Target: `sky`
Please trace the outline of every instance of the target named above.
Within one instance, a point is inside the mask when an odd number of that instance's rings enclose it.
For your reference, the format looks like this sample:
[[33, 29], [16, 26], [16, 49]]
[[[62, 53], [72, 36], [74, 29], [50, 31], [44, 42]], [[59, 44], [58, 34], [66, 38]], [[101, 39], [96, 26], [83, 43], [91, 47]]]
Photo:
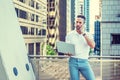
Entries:
[[90, 0], [90, 33], [94, 34], [94, 27], [95, 15], [99, 15], [99, 0]]

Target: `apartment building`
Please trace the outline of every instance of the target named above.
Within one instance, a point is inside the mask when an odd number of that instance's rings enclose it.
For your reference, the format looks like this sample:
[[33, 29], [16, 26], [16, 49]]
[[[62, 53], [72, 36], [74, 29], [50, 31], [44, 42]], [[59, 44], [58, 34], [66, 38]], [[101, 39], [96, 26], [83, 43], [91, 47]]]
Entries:
[[47, 19], [47, 1], [45, 0], [13, 0], [15, 7], [16, 12], [19, 22], [20, 26], [25, 42], [26, 47], [28, 51], [28, 54], [31, 55], [43, 55], [43, 46], [46, 42], [46, 35]]

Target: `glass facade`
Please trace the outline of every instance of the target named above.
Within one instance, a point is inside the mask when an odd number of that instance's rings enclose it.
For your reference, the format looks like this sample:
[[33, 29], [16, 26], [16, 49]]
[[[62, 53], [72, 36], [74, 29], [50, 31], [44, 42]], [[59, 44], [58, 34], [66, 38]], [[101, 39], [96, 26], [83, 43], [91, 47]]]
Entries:
[[88, 31], [90, 31], [89, 28], [90, 27], [89, 24], [89, 15], [90, 17], [89, 13], [90, 15], [89, 9], [90, 11], [89, 7], [90, 9], [90, 1], [88, 0], [84, 0], [84, 14], [86, 18], [86, 24], [85, 22], [86, 26], [86, 31], [90, 32]]
[[102, 44], [101, 43], [102, 47], [102, 55], [108, 55], [106, 56], [113, 55], [111, 56], [120, 55], [120, 50], [119, 37], [118, 39], [120, 32], [120, 16], [119, 18], [120, 10], [120, 1], [118, 0], [102, 0], [102, 20], [101, 25], [102, 31], [101, 36], [102, 34], [102, 42], [101, 40]]
[[101, 35], [100, 30], [101, 32], [100, 27], [100, 21], [95, 21], [94, 26], [95, 34], [94, 35], [94, 39], [96, 44], [94, 49], [94, 53], [98, 55], [100, 55], [100, 41], [101, 43], [100, 38], [100, 33]]
[[71, 26], [73, 31], [75, 23], [75, 21], [74, 23], [75, 19], [75, 0], [71, 0]]

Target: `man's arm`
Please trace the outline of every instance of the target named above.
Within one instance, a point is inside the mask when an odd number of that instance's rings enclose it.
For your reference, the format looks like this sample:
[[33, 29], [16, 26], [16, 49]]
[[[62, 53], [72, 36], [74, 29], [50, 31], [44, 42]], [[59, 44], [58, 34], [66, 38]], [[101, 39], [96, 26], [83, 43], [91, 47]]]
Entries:
[[88, 34], [84, 33], [83, 35], [87, 43], [91, 48], [95, 48], [95, 43], [93, 39], [89, 38], [90, 37], [86, 35]]

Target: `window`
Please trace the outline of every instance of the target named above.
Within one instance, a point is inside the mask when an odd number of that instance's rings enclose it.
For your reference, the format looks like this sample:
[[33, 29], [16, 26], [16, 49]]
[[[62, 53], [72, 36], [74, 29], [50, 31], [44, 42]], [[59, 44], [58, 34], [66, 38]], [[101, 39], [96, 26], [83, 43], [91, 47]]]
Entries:
[[36, 35], [38, 35], [38, 28], [36, 28]]
[[111, 34], [111, 44], [120, 44], [120, 34]]
[[43, 19], [42, 22], [42, 24], [47, 24], [45, 19]]
[[41, 35], [45, 36], [46, 34], [46, 30], [45, 29], [41, 29], [40, 31], [39, 29], [39, 35]]
[[80, 12], [81, 10], [80, 14], [83, 14], [83, 5], [80, 5]]
[[34, 28], [31, 28], [31, 35], [34, 35]]
[[28, 34], [28, 28], [24, 26], [20, 26], [22, 31], [22, 34]]
[[15, 10], [18, 18], [19, 13], [19, 9], [17, 8], [15, 8]]
[[55, 2], [55, 0], [48, 0], [51, 2]]
[[39, 9], [39, 5], [36, 1], [36, 9]]
[[39, 16], [37, 14], [36, 16], [36, 22], [40, 21], [39, 20]]
[[18, 0], [21, 2], [25, 3], [25, 0]]
[[120, 17], [120, 14], [118, 14], [117, 17]]
[[20, 18], [27, 19], [27, 12], [26, 12], [22, 10], [20, 10]]
[[40, 55], [40, 43], [36, 43], [36, 55]]
[[30, 6], [34, 8], [34, 1], [32, 0], [30, 2]]
[[31, 21], [34, 21], [34, 14], [31, 14]]
[[34, 53], [34, 43], [29, 43], [28, 47], [29, 45], [29, 51], [28, 49], [29, 55], [33, 55]]
[[46, 35], [46, 30], [44, 28], [42, 31], [42, 35]]

